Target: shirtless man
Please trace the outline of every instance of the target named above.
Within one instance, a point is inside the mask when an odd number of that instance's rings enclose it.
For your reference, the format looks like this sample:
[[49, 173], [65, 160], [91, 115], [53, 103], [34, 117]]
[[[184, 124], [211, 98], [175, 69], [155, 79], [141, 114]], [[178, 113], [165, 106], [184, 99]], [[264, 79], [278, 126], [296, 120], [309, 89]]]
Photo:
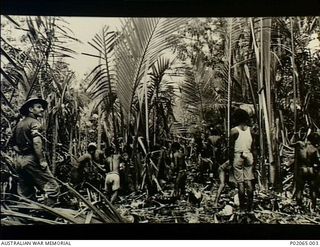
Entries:
[[118, 194], [118, 190], [120, 189], [120, 174], [119, 176], [120, 171], [120, 167], [121, 155], [119, 154], [114, 154], [112, 150], [107, 158], [107, 168], [109, 171], [106, 176], [105, 187], [106, 190], [109, 196], [111, 193], [110, 202], [113, 204], [117, 198]]
[[210, 134], [208, 138], [208, 142], [210, 145], [212, 149], [212, 159], [215, 164], [220, 164], [223, 162], [224, 158], [223, 152], [222, 147], [223, 149], [224, 140], [223, 138], [219, 127], [214, 128], [210, 128]]
[[317, 197], [319, 197], [320, 191], [320, 132], [311, 132], [307, 137], [306, 142], [300, 141], [291, 144], [291, 146], [295, 147], [296, 156], [296, 160], [294, 172], [295, 184], [295, 194], [298, 205], [303, 206], [303, 194], [305, 183], [309, 183], [309, 187], [311, 202], [311, 210], [316, 210], [316, 205]]
[[175, 185], [175, 190], [174, 188], [175, 194], [175, 196], [179, 197], [184, 194], [185, 194], [185, 190], [186, 178], [187, 177], [186, 172], [186, 165], [184, 151], [180, 144], [176, 142], [172, 144], [172, 151], [174, 152], [173, 156], [174, 160], [174, 171], [175, 171], [177, 175]]
[[81, 186], [87, 182], [100, 189], [103, 185], [104, 176], [105, 172], [102, 167], [104, 162], [104, 157], [101, 150], [97, 150], [97, 145], [93, 142], [88, 144], [87, 152], [77, 159], [77, 164], [78, 162], [77, 168], [72, 171], [72, 180], [74, 184]]

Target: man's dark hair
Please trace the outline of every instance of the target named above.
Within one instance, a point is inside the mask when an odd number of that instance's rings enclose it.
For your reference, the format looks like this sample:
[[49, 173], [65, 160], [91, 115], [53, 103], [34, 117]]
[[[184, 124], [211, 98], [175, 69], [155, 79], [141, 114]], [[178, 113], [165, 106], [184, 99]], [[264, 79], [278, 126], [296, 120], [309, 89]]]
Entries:
[[210, 128], [210, 135], [215, 135], [216, 136], [221, 135], [221, 131], [217, 128]]
[[105, 152], [106, 156], [110, 156], [110, 155], [114, 154], [115, 151], [113, 147], [107, 147], [105, 150]]
[[97, 147], [95, 143], [89, 143], [87, 150], [90, 152], [90, 151], [94, 151], [98, 148]]
[[244, 110], [242, 109], [238, 109], [234, 112], [233, 117], [233, 121], [235, 125], [244, 124], [249, 124], [250, 122], [250, 118], [249, 114]]
[[316, 146], [320, 145], [320, 134], [316, 132], [313, 132], [308, 135], [307, 139], [312, 145]]
[[181, 145], [177, 142], [174, 142], [171, 147], [172, 151], [175, 152], [180, 149]]

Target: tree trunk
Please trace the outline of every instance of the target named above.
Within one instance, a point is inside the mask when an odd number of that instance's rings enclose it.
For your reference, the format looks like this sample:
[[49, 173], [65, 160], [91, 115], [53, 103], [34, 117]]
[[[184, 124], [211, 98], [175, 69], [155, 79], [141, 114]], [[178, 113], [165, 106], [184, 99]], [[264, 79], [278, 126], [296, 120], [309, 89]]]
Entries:
[[259, 125], [260, 147], [260, 162], [261, 182], [262, 190], [267, 190], [268, 188], [267, 171], [265, 161], [264, 135], [263, 129], [267, 126], [265, 126], [268, 121], [264, 121], [265, 119], [265, 114], [266, 110], [265, 107], [265, 103], [263, 87], [264, 87], [263, 82], [263, 65], [262, 56], [263, 52], [262, 47], [262, 42], [263, 38], [262, 31], [262, 20], [260, 20], [260, 37], [256, 37], [260, 39], [260, 47], [258, 46], [255, 34], [253, 21], [250, 17], [251, 33], [252, 31], [254, 51], [256, 59], [257, 73], [258, 88], [259, 110]]
[[147, 151], [148, 153], [150, 149], [150, 145], [149, 128], [149, 117], [148, 100], [148, 95], [147, 78], [147, 74], [149, 66], [149, 58], [148, 56], [146, 63], [146, 65], [144, 77], [144, 90], [145, 96], [144, 94], [145, 100], [145, 115], [146, 133], [146, 145]]
[[102, 128], [101, 123], [102, 115], [101, 106], [99, 106], [98, 111], [97, 130], [97, 149], [100, 150], [101, 150], [101, 144]]
[[[296, 140], [297, 128], [297, 109], [296, 105], [297, 101], [297, 93], [295, 77], [295, 55], [294, 42], [293, 23], [293, 18], [290, 18], [291, 36], [291, 44], [292, 58], [293, 78], [293, 99], [294, 121], [294, 125], [293, 127], [294, 131], [293, 138], [293, 142], [297, 141]], [[298, 171], [297, 162], [297, 151], [295, 148], [295, 153], [294, 158], [295, 162], [294, 163], [294, 195], [297, 187], [297, 175]]]
[[69, 143], [69, 147], [68, 151], [70, 156], [72, 157], [73, 153], [73, 134], [74, 130], [72, 129], [70, 130]]
[[232, 44], [232, 32], [233, 18], [231, 18], [229, 24], [229, 34], [228, 53], [228, 80], [227, 99], [227, 134], [228, 152], [228, 157], [230, 157], [230, 139], [231, 121], [231, 91], [232, 87], [231, 70], [232, 50], [231, 52]]
[[[103, 50], [106, 69], [108, 80], [108, 91], [109, 104], [111, 108], [112, 119], [113, 127], [114, 139], [116, 150], [117, 153], [119, 151], [119, 147], [117, 130], [116, 121], [113, 104], [112, 99], [112, 90], [110, 73], [109, 68], [108, 53], [106, 49], [106, 46], [104, 46], [104, 52]], [[103, 31], [102, 35], [103, 39], [103, 43], [106, 44], [106, 40], [105, 39], [106, 37]]]
[[157, 128], [158, 108], [158, 89], [159, 91], [158, 85], [156, 85], [155, 94], [154, 106], [153, 123], [154, 134], [153, 141], [153, 145], [155, 146], [157, 142], [157, 135], [158, 131]]
[[[58, 132], [59, 128], [58, 117], [58, 113], [56, 112], [54, 116], [54, 121], [53, 138], [52, 155], [52, 171], [54, 175], [56, 168], [56, 148], [58, 141]], [[58, 101], [55, 95], [55, 105], [59, 104], [58, 103]]]

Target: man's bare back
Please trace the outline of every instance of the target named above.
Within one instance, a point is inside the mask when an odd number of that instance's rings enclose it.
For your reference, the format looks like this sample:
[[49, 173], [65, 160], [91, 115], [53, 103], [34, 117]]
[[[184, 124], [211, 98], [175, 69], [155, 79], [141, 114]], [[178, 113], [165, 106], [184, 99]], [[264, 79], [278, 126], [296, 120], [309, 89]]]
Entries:
[[109, 166], [109, 170], [110, 172], [114, 172], [119, 173], [120, 169], [120, 156], [121, 158], [120, 154], [115, 154], [111, 155], [111, 156], [107, 158], [107, 161]]

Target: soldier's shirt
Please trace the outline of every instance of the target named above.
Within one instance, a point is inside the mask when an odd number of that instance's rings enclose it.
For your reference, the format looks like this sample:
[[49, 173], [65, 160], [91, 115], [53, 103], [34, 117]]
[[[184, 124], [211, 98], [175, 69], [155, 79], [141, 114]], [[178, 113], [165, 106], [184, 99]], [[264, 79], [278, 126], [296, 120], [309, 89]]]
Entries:
[[33, 152], [33, 138], [37, 137], [38, 136], [42, 137], [43, 128], [42, 127], [41, 123], [36, 119], [32, 117], [26, 117], [18, 123], [14, 131], [15, 140], [14, 138], [14, 140], [16, 145], [22, 153], [31, 152], [29, 153]]

